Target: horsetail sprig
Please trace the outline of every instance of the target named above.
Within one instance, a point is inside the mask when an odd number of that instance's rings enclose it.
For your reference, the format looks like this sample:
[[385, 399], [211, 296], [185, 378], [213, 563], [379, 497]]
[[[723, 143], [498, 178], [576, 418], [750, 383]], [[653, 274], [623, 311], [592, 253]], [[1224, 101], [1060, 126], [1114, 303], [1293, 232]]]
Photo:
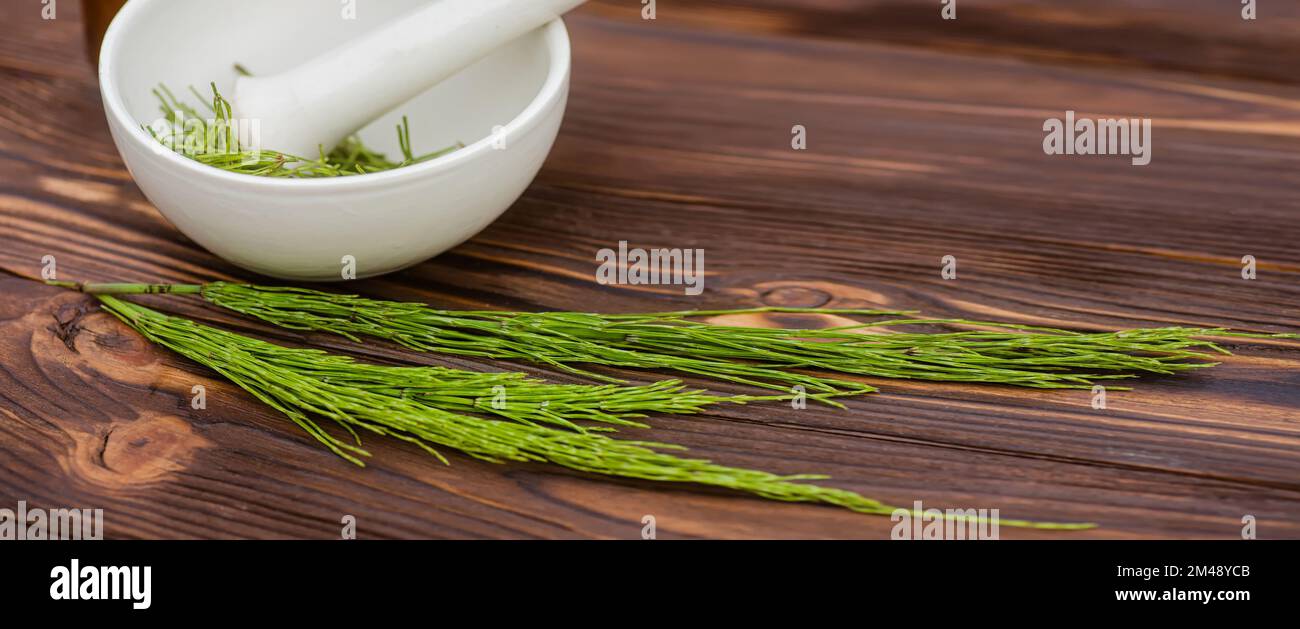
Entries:
[[[284, 347], [158, 312], [108, 295], [98, 296], [105, 309], [149, 339], [214, 370], [285, 415], [336, 454], [361, 466], [367, 453], [361, 446], [358, 431], [390, 436], [415, 444], [445, 462], [436, 447], [450, 448], [489, 462], [543, 462], [594, 474], [675, 483], [693, 483], [741, 491], [774, 500], [831, 504], [865, 514], [891, 514], [897, 509], [847, 490], [799, 482], [826, 478], [818, 475], [777, 475], [761, 471], [722, 466], [703, 459], [682, 458], [662, 451], [682, 448], [662, 443], [613, 439], [604, 434], [542, 425], [519, 417], [516, 421], [478, 418], [442, 407], [444, 393], [436, 383], [446, 381], [454, 392], [457, 378], [431, 368], [371, 366], [316, 350]], [[999, 520], [1000, 525], [1048, 529], [1082, 529], [1093, 525]], [[353, 444], [330, 435], [317, 423], [316, 418], [331, 419], [357, 438]], [[514, 384], [517, 378], [488, 374]], [[463, 411], [486, 410], [475, 406]]]
[[[606, 381], [619, 382], [608, 376], [589, 372], [578, 365], [598, 365], [664, 370], [784, 391], [800, 386], [812, 394], [847, 395], [869, 391], [865, 385], [817, 372], [900, 379], [997, 384], [1039, 388], [1083, 388], [1145, 374], [1174, 374], [1214, 366], [1214, 355], [1228, 353], [1208, 338], [1227, 336], [1293, 338], [1297, 335], [1250, 335], [1219, 328], [1170, 327], [1087, 333], [1057, 329], [955, 319], [898, 318], [912, 313], [876, 310], [793, 309], [770, 308], [611, 315], [564, 312], [530, 313], [438, 310], [421, 303], [384, 301], [297, 288], [262, 287], [218, 282], [204, 285], [126, 287], [133, 291], [196, 293], [213, 304], [290, 329], [330, 332], [356, 340], [363, 336], [385, 339], [415, 350], [486, 358], [523, 360]], [[759, 312], [792, 312], [885, 318], [877, 321], [826, 329], [782, 329], [712, 325], [692, 318]], [[911, 325], [980, 327], [956, 332], [862, 334], [867, 327], [891, 332], [895, 327]], [[87, 292], [121, 292], [124, 287], [83, 286]]]

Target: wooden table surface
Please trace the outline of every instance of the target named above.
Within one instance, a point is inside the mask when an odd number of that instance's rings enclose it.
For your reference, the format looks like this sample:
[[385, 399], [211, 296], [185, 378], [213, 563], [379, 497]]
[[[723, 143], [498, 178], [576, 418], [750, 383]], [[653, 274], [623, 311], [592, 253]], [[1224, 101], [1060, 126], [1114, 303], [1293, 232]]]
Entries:
[[[1099, 330], [1162, 325], [1228, 326], [1251, 331], [1297, 331], [1300, 282], [1300, 9], [1293, 3], [1260, 1], [1260, 20], [1243, 22], [1233, 1], [959, 0], [959, 20], [940, 21], [937, 2], [743, 0], [660, 2], [656, 21], [644, 21], [634, 0], [600, 0], [570, 17], [575, 59], [570, 109], [554, 151], [533, 186], [503, 218], [470, 242], [405, 272], [346, 286], [365, 295], [474, 309], [635, 311], [767, 305], [908, 308], [927, 313]], [[202, 250], [169, 226], [133, 184], [109, 138], [75, 3], [60, 3], [58, 20], [43, 22], [33, 3], [5, 2], [0, 14], [0, 320], [0, 507], [100, 507], [109, 538], [338, 538], [342, 515], [355, 515], [360, 538], [640, 538], [642, 516], [655, 515], [659, 538], [888, 537], [892, 521], [826, 507], [775, 503], [727, 492], [610, 480], [537, 466], [488, 464], [453, 455], [449, 467], [396, 440], [371, 438], [374, 461], [364, 471], [334, 457], [291, 423], [207, 370], [151, 345], [79, 296], [35, 283], [45, 255], [55, 255], [60, 279], [157, 281], [260, 280]], [[849, 401], [849, 410], [757, 405], [696, 417], [656, 417], [646, 437], [680, 443], [718, 462], [786, 473], [827, 472], [832, 483], [893, 504], [1000, 509], [1003, 518], [1097, 522], [1095, 531], [1055, 534], [1002, 528], [1002, 537], [1240, 537], [1243, 514], [1256, 516], [1259, 537], [1300, 537], [1300, 343], [1242, 345], [1218, 368], [1173, 378], [1146, 378], [1094, 411], [1089, 393], [880, 380], [880, 394]], [[1137, 168], [1121, 157], [1048, 157], [1041, 151], [1043, 121], [1071, 109], [1086, 115], [1154, 118], [1153, 161]], [[599, 286], [594, 253], [621, 240], [637, 246], [706, 248], [708, 290], [697, 298], [666, 287]], [[276, 340], [407, 362], [500, 368], [501, 364], [416, 355], [391, 347], [269, 329], [190, 302], [172, 302], [180, 312]], [[807, 127], [809, 150], [790, 150], [791, 128]], [[958, 258], [958, 280], [940, 278], [940, 258]], [[190, 409], [190, 389], [207, 386], [207, 410]], [[1258, 279], [1240, 277], [1245, 254], [1258, 259]]]

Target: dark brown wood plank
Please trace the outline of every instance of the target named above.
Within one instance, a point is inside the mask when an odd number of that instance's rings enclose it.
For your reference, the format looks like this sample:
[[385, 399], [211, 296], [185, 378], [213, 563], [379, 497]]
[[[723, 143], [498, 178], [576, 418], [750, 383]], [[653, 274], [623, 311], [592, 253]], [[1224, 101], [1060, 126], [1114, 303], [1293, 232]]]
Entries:
[[[1163, 3], [1139, 11], [1115, 1], [1055, 9], [1057, 3], [963, 2], [958, 25], [912, 21], [910, 9], [883, 2], [662, 3], [656, 23], [642, 22], [633, 3], [599, 2], [569, 19], [575, 50], [573, 98], [558, 144], [536, 183], [505, 217], [471, 242], [406, 272], [347, 286], [358, 293], [455, 307], [621, 311], [776, 304], [915, 308], [932, 314], [1104, 329], [1149, 325], [1225, 325], [1253, 331], [1295, 331], [1300, 272], [1297, 184], [1300, 91], [1291, 68], [1269, 56], [1298, 46], [1287, 15], [1258, 21], [1266, 36], [1253, 52], [1237, 23], [1219, 25], [1211, 3]], [[534, 466], [494, 466], [454, 455], [448, 468], [401, 443], [371, 439], [375, 462], [363, 471], [328, 454], [288, 422], [207, 371], [146, 343], [82, 297], [12, 277], [0, 281], [0, 503], [103, 506], [112, 537], [333, 537], [343, 514], [357, 515], [362, 537], [638, 537], [642, 515], [656, 515], [661, 537], [882, 537], [892, 523], [823, 507], [777, 504], [722, 492], [611, 481]], [[1107, 411], [1092, 410], [1087, 393], [873, 380], [884, 392], [852, 402], [848, 411], [755, 405], [692, 418], [657, 417], [646, 437], [679, 443], [720, 462], [786, 472], [828, 472], [833, 484], [893, 503], [1000, 508], [1004, 517], [1099, 522], [1079, 537], [1236, 537], [1244, 514], [1256, 515], [1261, 537], [1300, 537], [1300, 352], [1294, 342], [1239, 346], [1221, 367], [1178, 378], [1143, 379], [1130, 392], [1111, 392]], [[67, 279], [191, 281], [253, 278], [198, 248], [172, 229], [131, 183], [108, 137], [73, 6], [52, 24], [6, 4], [3, 22], [19, 27], [0, 42], [0, 270], [35, 278], [43, 255], [55, 255]], [[1042, 120], [1068, 110], [1155, 119], [1153, 164], [1135, 169], [1123, 160], [1048, 158], [1040, 151]], [[706, 294], [595, 284], [594, 253], [623, 239], [640, 246], [705, 247], [708, 255]], [[491, 368], [503, 367], [268, 329], [189, 302], [167, 302], [184, 313], [282, 341], [344, 351], [374, 359]], [[1176, 14], [1160, 28], [1189, 38], [1157, 37], [1100, 58], [1096, 49]], [[82, 309], [84, 330], [66, 344], [51, 327]], [[951, 254], [961, 261], [958, 281], [939, 279], [939, 258]], [[789, 150], [792, 124], [809, 128], [810, 151]], [[1238, 260], [1249, 253], [1260, 260], [1259, 279], [1241, 280]], [[1174, 53], [1207, 41], [1241, 55]], [[208, 387], [208, 410], [189, 409], [189, 389]], [[903, 43], [882, 34], [899, 31], [931, 35]], [[1004, 529], [1005, 537], [1065, 537]], [[1176, 65], [1151, 61], [1162, 50]]]
[[[1160, 0], [1137, 2], [1130, 0], [956, 0], [957, 20], [941, 20], [942, 3], [938, 0], [818, 0], [814, 2], [790, 2], [786, 0], [678, 0], [659, 4], [656, 20], [668, 25], [717, 30], [743, 30], [757, 33], [860, 42], [866, 41], [964, 53], [1028, 59], [1038, 63], [1137, 67], [1295, 84], [1300, 82], [1300, 68], [1278, 60], [1295, 58], [1300, 49], [1295, 34], [1300, 27], [1300, 4], [1289, 2], [1257, 2], [1256, 20], [1242, 20], [1242, 3], [1219, 0]], [[595, 0], [591, 12], [614, 19], [640, 20], [641, 6], [622, 0]]]

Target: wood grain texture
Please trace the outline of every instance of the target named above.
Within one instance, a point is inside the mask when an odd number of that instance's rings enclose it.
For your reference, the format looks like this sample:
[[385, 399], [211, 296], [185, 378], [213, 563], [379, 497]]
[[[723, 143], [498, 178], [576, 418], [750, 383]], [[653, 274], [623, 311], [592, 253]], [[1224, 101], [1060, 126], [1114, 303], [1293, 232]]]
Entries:
[[[601, 0], [573, 15], [574, 81], [570, 110], [554, 152], [533, 186], [503, 218], [469, 243], [414, 269], [347, 287], [365, 295], [471, 308], [621, 311], [771, 305], [911, 308], [928, 313], [1097, 329], [1172, 324], [1229, 326], [1252, 331], [1296, 331], [1300, 296], [1300, 82], [1295, 8], [1262, 2], [1260, 20], [1242, 25], [1231, 2], [960, 2], [959, 21], [943, 24], [929, 3], [764, 0], [660, 3], [656, 22], [641, 21], [637, 1]], [[394, 440], [369, 439], [375, 461], [364, 471], [334, 457], [291, 424], [215, 374], [148, 344], [82, 297], [11, 276], [0, 280], [0, 505], [102, 507], [110, 538], [333, 538], [345, 513], [357, 516], [360, 537], [638, 538], [643, 514], [655, 514], [660, 538], [887, 537], [892, 522], [824, 507], [778, 504], [719, 491], [615, 481], [528, 465], [497, 466], [454, 455], [448, 467]], [[998, 508], [1004, 517], [1100, 523], [1097, 530], [1068, 534], [1001, 530], [1013, 537], [1238, 537], [1244, 513], [1258, 517], [1260, 537], [1300, 537], [1300, 345], [1276, 342], [1231, 348], [1238, 354], [1211, 371], [1138, 381], [1134, 391], [1110, 393], [1107, 411], [1092, 410], [1087, 393], [876, 380], [883, 393], [849, 402], [850, 410], [749, 406], [692, 418], [656, 417], [646, 437], [683, 444], [722, 463], [785, 472], [824, 472], [832, 483], [895, 504]], [[255, 279], [204, 251], [171, 228], [135, 187], [110, 143], [74, 3], [60, 4], [60, 19], [47, 23], [27, 4], [3, 3], [0, 45], [0, 267], [13, 276], [36, 277], [44, 255], [55, 255], [61, 279], [168, 281]], [[1066, 111], [1155, 119], [1152, 165], [1135, 169], [1124, 159], [1043, 156], [1041, 123]], [[635, 246], [705, 247], [707, 291], [696, 299], [662, 288], [600, 286], [594, 280], [594, 252], [623, 240]], [[496, 365], [265, 328], [191, 302], [166, 302], [183, 313], [276, 340], [348, 352], [368, 359], [489, 368]], [[944, 254], [959, 258], [959, 280], [943, 281], [937, 271]], [[789, 150], [793, 124], [809, 130], [809, 151]], [[1259, 259], [1258, 280], [1239, 277], [1243, 254]], [[190, 409], [190, 389], [207, 387], [207, 410]]]

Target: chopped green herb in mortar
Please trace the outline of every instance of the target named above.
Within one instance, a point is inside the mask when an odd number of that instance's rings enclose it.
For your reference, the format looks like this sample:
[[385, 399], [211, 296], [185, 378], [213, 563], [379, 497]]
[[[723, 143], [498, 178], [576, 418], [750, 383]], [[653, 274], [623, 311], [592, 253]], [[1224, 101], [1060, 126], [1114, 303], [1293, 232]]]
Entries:
[[158, 142], [180, 154], [203, 164], [231, 172], [259, 176], [285, 178], [323, 178], [370, 174], [401, 168], [435, 159], [464, 147], [462, 143], [423, 155], [415, 155], [412, 148], [409, 120], [404, 116], [396, 130], [402, 156], [399, 162], [367, 147], [357, 135], [350, 136], [327, 154], [322, 147], [319, 155], [313, 158], [293, 155], [273, 150], [250, 148], [242, 145], [237, 122], [233, 118], [231, 105], [212, 84], [213, 95], [210, 104], [192, 87], [191, 92], [211, 113], [206, 117], [190, 105], [181, 101], [165, 86], [161, 85], [153, 91], [159, 102], [166, 124], [142, 127]]

